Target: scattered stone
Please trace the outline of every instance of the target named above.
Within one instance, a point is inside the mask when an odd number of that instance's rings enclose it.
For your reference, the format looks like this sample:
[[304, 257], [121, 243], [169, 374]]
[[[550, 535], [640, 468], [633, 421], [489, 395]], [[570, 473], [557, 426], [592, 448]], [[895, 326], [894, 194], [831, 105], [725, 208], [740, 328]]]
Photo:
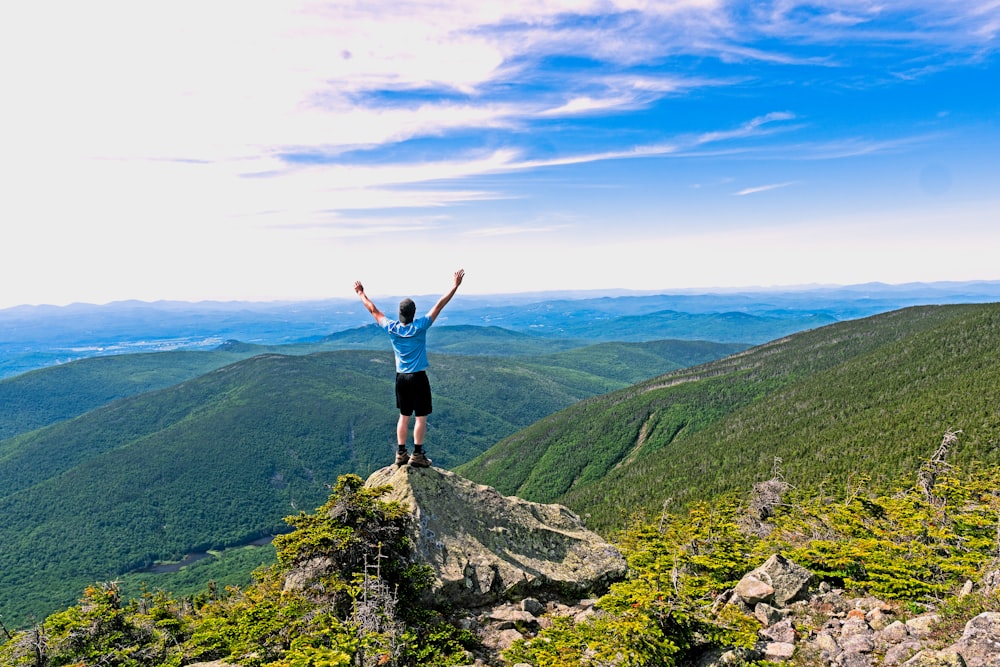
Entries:
[[742, 578], [735, 588], [736, 595], [749, 607], [753, 607], [758, 604], [770, 600], [774, 596], [775, 590], [772, 586], [759, 579], [750, 573]]
[[765, 659], [773, 661], [784, 661], [792, 659], [795, 649], [794, 643], [781, 642], [773, 642], [766, 645], [764, 651]]
[[968, 667], [983, 667], [1000, 665], [1000, 613], [990, 612], [984, 612], [972, 619], [966, 624], [962, 637], [951, 647], [963, 657]]
[[539, 601], [533, 598], [527, 598], [521, 601], [521, 608], [536, 617], [542, 615], [546, 609]]
[[886, 651], [883, 660], [884, 667], [894, 667], [903, 663], [908, 660], [921, 650], [921, 646], [920, 642], [914, 639], [907, 639], [897, 645], [893, 646]]
[[775, 553], [764, 564], [754, 570], [748, 575], [771, 585], [774, 589], [774, 602], [776, 606], [783, 607], [806, 594], [808, 587], [813, 580], [813, 576], [810, 571]]
[[940, 616], [932, 613], [920, 616], [907, 620], [905, 624], [909, 633], [913, 636], [919, 639], [924, 639], [930, 636], [933, 628], [940, 620]]
[[840, 641], [840, 646], [843, 653], [861, 653], [868, 654], [873, 652], [875, 648], [875, 643], [872, 635], [870, 633], [866, 634], [856, 634], [845, 637]]
[[785, 619], [760, 631], [760, 637], [771, 642], [781, 643], [794, 644], [796, 640], [796, 632], [790, 619]]
[[865, 619], [870, 627], [876, 631], [880, 631], [884, 629], [894, 622], [893, 615], [889, 612], [879, 608], [874, 608], [865, 615]]
[[843, 597], [842, 592], [837, 590], [824, 593], [810, 601], [810, 609], [817, 613], [832, 616], [845, 614], [852, 608], [847, 600]]
[[904, 663], [904, 667], [967, 667], [966, 663], [961, 656], [953, 651], [949, 650], [936, 651], [932, 650], [924, 650], [919, 653], [908, 661]]
[[774, 607], [765, 603], [761, 602], [754, 607], [754, 615], [763, 626], [768, 627], [773, 625], [789, 615], [790, 611]]
[[909, 633], [905, 624], [900, 621], [896, 620], [881, 630], [879, 636], [882, 641], [888, 644], [900, 644], [909, 637]]
[[834, 635], [834, 634], [828, 631], [821, 631], [816, 635], [815, 642], [816, 646], [823, 652], [827, 653], [831, 656], [837, 655], [841, 652], [841, 648]]
[[846, 638], [858, 635], [871, 635], [871, 629], [863, 617], [853, 617], [849, 616], [842, 626], [840, 632], [841, 637]]
[[874, 662], [872, 657], [868, 653], [850, 652], [845, 651], [836, 658], [834, 664], [840, 667], [873, 667]]

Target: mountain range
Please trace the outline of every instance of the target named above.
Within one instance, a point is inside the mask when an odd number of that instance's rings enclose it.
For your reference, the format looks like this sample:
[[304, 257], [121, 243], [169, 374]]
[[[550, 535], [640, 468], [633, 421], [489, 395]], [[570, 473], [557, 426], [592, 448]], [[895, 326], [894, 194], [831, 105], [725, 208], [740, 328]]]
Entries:
[[[0, 537], [0, 615], [18, 619], [73, 600], [84, 585], [194, 552], [243, 544], [284, 529], [283, 516], [321, 504], [339, 475], [349, 472], [366, 475], [391, 462], [395, 442], [392, 356], [390, 351], [350, 350], [291, 355], [222, 350], [211, 352], [170, 352], [91, 358], [0, 380], [0, 416], [8, 436], [0, 441]], [[631, 384], [641, 372], [648, 376], [727, 355], [746, 346], [692, 341], [663, 341], [639, 344], [613, 343], [596, 345], [586, 360], [575, 350], [532, 357], [500, 357], [432, 354], [430, 375], [436, 398], [426, 441], [436, 465], [450, 467], [477, 455], [505, 436], [579, 400]], [[479, 332], [483, 341], [499, 335], [493, 329]]]
[[[756, 345], [683, 340], [585, 345], [600, 326], [615, 326], [635, 313], [594, 321], [591, 335], [575, 339], [571, 320], [553, 337], [491, 326], [437, 326], [432, 361], [435, 408], [427, 441], [435, 464], [529, 501], [563, 503], [585, 516], [590, 527], [609, 534], [638, 513], [646, 517], [767, 479], [778, 465], [795, 486], [850, 485], [863, 477], [888, 485], [916, 469], [948, 430], [961, 430], [959, 461], [997, 461], [1000, 309], [996, 303], [913, 307], [807, 328], [802, 311], [779, 323], [790, 328]], [[390, 352], [374, 326], [364, 326], [285, 345], [230, 341], [209, 350], [97, 356], [0, 380], [0, 541], [0, 616], [21, 621], [69, 603], [85, 585], [193, 552], [244, 544], [283, 529], [283, 515], [318, 505], [340, 472], [366, 474], [386, 464], [394, 441]], [[716, 321], [746, 323], [746, 319], [715, 313]]]
[[[914, 305], [1000, 302], [1000, 280], [889, 285], [878, 283], [844, 286], [687, 290], [668, 293], [615, 290], [487, 295], [461, 293], [443, 313], [439, 324], [502, 327], [507, 330], [547, 338], [580, 338], [579, 345], [623, 340], [692, 339], [758, 344], [797, 331]], [[264, 346], [312, 342], [372, 322], [357, 298], [348, 291], [349, 297], [307, 302], [113, 302], [108, 304], [28, 305], [0, 309], [0, 378], [85, 357], [129, 353], [176, 350], [212, 350], [229, 340]], [[380, 296], [375, 299], [385, 309], [393, 310], [400, 296]], [[439, 295], [416, 295], [417, 308], [433, 303]]]

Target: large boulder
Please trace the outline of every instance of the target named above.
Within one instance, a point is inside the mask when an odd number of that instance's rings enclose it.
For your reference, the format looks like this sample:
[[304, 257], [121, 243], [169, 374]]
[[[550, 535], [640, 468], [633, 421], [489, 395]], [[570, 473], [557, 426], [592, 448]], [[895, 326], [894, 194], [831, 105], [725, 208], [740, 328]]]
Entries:
[[542, 591], [571, 596], [580, 596], [607, 586], [626, 575], [626, 564], [622, 555], [598, 535], [584, 527], [579, 517], [561, 505], [532, 503], [515, 497], [505, 497], [491, 487], [477, 484], [453, 473], [439, 469], [391, 466], [377, 471], [368, 478], [366, 487], [388, 485], [393, 488], [383, 499], [398, 501], [409, 507], [413, 515], [411, 534], [415, 549], [415, 560], [432, 566], [436, 580], [429, 594], [431, 602], [444, 602], [466, 607], [482, 606], [520, 595]]
[[950, 648], [961, 655], [968, 667], [986, 667], [1000, 664], [1000, 613], [994, 612], [983, 612], [969, 621], [966, 625], [963, 636]]
[[745, 575], [736, 588], [737, 593], [746, 601], [747, 591], [754, 591], [760, 598], [755, 598], [753, 604], [763, 601], [771, 601], [775, 606], [780, 608], [804, 597], [813, 579], [813, 573], [780, 555], [774, 554], [765, 563]]

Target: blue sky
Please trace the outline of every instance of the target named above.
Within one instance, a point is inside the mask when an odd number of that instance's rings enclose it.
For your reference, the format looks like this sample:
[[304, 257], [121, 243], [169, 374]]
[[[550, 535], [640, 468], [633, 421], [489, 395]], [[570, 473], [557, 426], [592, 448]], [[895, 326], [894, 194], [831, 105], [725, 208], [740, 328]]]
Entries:
[[303, 2], [66, 0], [52, 3], [12, 3], [0, 11], [0, 72], [5, 90], [0, 122], [4, 159], [2, 307], [25, 303], [105, 302], [123, 299], [312, 299], [353, 295], [351, 284], [361, 278], [372, 294], [441, 293], [458, 267], [467, 269], [466, 291], [478, 293], [619, 288], [640, 290], [999, 279], [1000, 221], [1000, 3], [996, 0], [842, 0], [747, 2], [700, 0]]

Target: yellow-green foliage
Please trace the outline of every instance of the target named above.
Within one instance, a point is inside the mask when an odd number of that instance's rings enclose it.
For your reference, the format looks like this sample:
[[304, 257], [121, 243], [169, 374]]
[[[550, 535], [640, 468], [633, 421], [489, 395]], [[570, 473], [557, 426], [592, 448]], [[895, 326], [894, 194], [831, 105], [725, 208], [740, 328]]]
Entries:
[[[655, 523], [634, 525], [615, 539], [629, 563], [629, 575], [597, 602], [598, 613], [580, 624], [558, 618], [535, 638], [515, 643], [504, 655], [508, 663], [525, 662], [540, 667], [571, 667], [613, 664], [628, 667], [684, 665], [706, 647], [750, 647], [760, 624], [731, 605], [715, 606], [716, 597], [775, 552], [809, 568], [821, 580], [902, 603], [934, 602], [955, 628], [980, 610], [1000, 610], [1000, 599], [972, 596], [957, 602], [949, 595], [968, 579], [977, 580], [997, 563], [1000, 516], [1000, 466], [978, 466], [967, 472], [940, 463], [920, 471], [912, 486], [880, 494], [859, 483], [839, 497], [790, 491], [763, 514], [753, 515], [751, 503], [734, 494], [691, 505], [683, 515], [664, 514]], [[471, 634], [452, 627], [441, 612], [402, 602], [403, 591], [415, 592], [426, 582], [426, 572], [406, 565], [406, 540], [400, 526], [406, 515], [398, 506], [379, 500], [385, 489], [365, 489], [354, 475], [341, 477], [328, 503], [313, 515], [302, 514], [290, 520], [298, 530], [278, 541], [279, 564], [256, 573], [255, 582], [244, 590], [233, 588], [179, 600], [158, 592], [124, 603], [115, 584], [88, 587], [80, 604], [53, 615], [30, 629], [11, 633], [0, 647], [0, 666], [98, 664], [128, 667], [176, 667], [198, 661], [223, 660], [253, 667], [306, 667], [386, 664], [392, 667], [467, 664]], [[285, 573], [317, 556], [337, 563], [317, 586], [299, 592], [284, 590]], [[399, 591], [398, 614], [387, 606], [364, 622], [357, 613], [362, 591]], [[393, 553], [398, 565], [385, 564], [374, 578], [368, 565], [381, 554]]]
[[976, 580], [983, 567], [995, 554], [1000, 506], [1000, 468], [987, 466], [967, 475], [948, 470], [937, 478], [931, 494], [915, 485], [896, 493], [876, 495], [859, 490], [840, 502], [817, 497], [797, 503], [774, 516], [775, 530], [770, 539], [776, 547], [786, 550], [789, 557], [823, 577], [842, 584], [849, 589], [862, 590], [879, 597], [898, 600], [916, 600], [941, 597], [968, 579]]
[[[356, 475], [341, 476], [328, 502], [313, 515], [303, 514], [288, 519], [298, 530], [277, 540], [279, 563], [255, 573], [255, 582], [245, 589], [231, 587], [221, 592], [212, 586], [204, 593], [179, 601], [160, 591], [123, 604], [116, 583], [88, 587], [78, 605], [52, 615], [28, 630], [10, 633], [0, 647], [0, 663], [3, 667], [79, 665], [105, 665], [125, 667], [174, 667], [200, 661], [224, 660], [249, 667], [335, 667], [350, 665], [451, 665], [462, 661], [468, 634], [443, 625], [439, 617], [402, 603], [404, 593], [412, 597], [427, 580], [426, 570], [409, 564], [408, 544], [402, 528], [410, 515], [395, 504], [380, 500], [387, 488], [367, 489]], [[285, 573], [317, 556], [336, 564], [309, 591], [285, 590]], [[374, 609], [372, 591], [384, 593]], [[365, 616], [357, 613], [367, 592]], [[373, 569], [366, 565], [387, 561]]]
[[525, 661], [540, 667], [611, 664], [636, 666], [683, 664], [705, 646], [750, 647], [761, 625], [730, 604], [713, 610], [714, 598], [771, 555], [779, 552], [814, 572], [817, 578], [845, 586], [856, 594], [872, 594], [890, 600], [917, 602], [940, 600], [968, 579], [977, 580], [997, 555], [997, 536], [1000, 517], [1000, 467], [978, 467], [967, 473], [940, 465], [930, 486], [918, 483], [895, 493], [878, 495], [863, 488], [852, 488], [845, 498], [789, 496], [754, 531], [747, 529], [748, 507], [734, 495], [692, 505], [684, 516], [665, 515], [655, 524], [633, 526], [617, 539], [631, 569], [627, 580], [617, 584], [597, 603], [602, 615], [579, 625], [562, 619], [530, 641], [516, 643], [506, 655], [509, 662]]

